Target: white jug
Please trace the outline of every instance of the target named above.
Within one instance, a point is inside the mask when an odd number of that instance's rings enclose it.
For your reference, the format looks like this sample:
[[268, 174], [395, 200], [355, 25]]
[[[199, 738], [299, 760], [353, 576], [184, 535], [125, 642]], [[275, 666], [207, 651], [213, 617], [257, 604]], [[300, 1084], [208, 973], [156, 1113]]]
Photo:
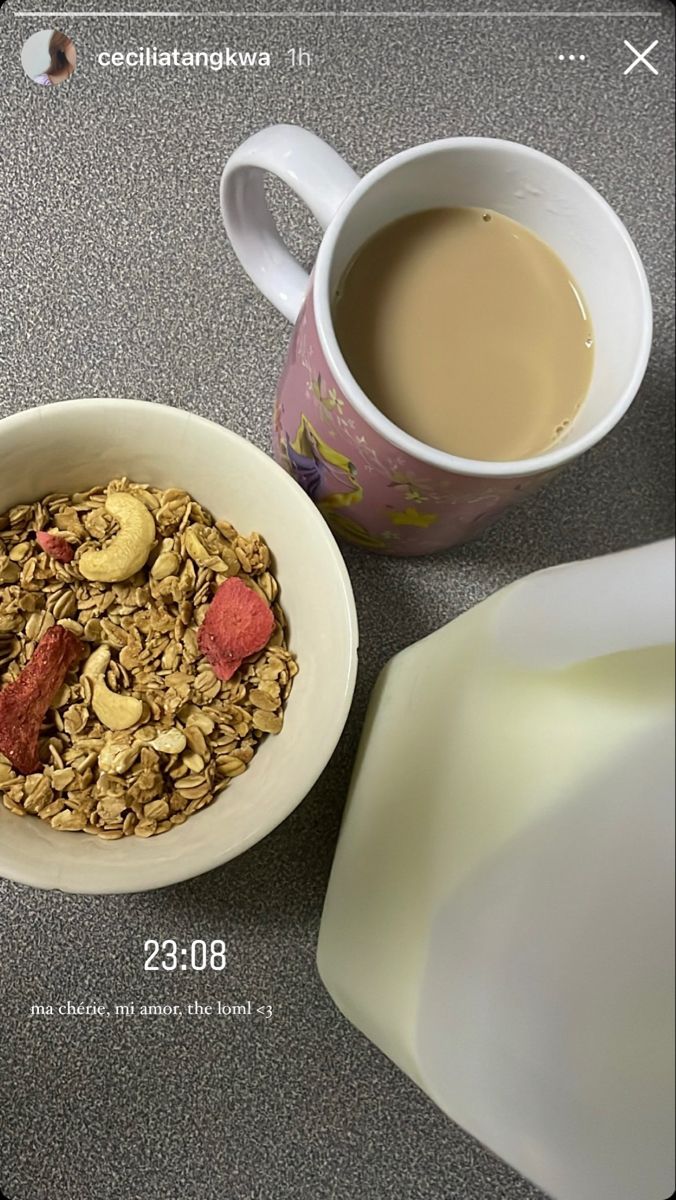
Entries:
[[674, 982], [674, 541], [537, 573], [512, 585], [393, 659], [382, 672], [371, 701], [322, 918], [317, 961], [324, 984], [344, 1014], [421, 1086], [449, 1116], [557, 1200], [661, 1200], [673, 1190], [674, 1119], [673, 1036]]

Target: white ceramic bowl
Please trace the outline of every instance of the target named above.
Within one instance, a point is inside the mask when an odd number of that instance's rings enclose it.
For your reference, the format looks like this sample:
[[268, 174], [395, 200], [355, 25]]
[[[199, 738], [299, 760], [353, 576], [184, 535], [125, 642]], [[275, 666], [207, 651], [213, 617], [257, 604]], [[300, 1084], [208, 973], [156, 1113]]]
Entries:
[[229, 519], [244, 534], [256, 529], [266, 538], [274, 555], [282, 602], [289, 620], [290, 644], [301, 666], [287, 707], [283, 732], [265, 739], [248, 770], [214, 803], [173, 832], [153, 839], [127, 838], [111, 842], [78, 834], [59, 833], [34, 817], [17, 818], [0, 805], [0, 875], [37, 887], [83, 893], [116, 893], [147, 890], [172, 884], [216, 867], [246, 850], [282, 822], [305, 796], [329, 760], [343, 729], [353, 694], [357, 663], [357, 622], [351, 585], [341, 554], [322, 516], [300, 487], [266, 454], [230, 431], [181, 410], [138, 401], [106, 399], [81, 399], [33, 409], [0, 421], [0, 511], [51, 492], [80, 490], [122, 475], [158, 486], [184, 488], [217, 516]]

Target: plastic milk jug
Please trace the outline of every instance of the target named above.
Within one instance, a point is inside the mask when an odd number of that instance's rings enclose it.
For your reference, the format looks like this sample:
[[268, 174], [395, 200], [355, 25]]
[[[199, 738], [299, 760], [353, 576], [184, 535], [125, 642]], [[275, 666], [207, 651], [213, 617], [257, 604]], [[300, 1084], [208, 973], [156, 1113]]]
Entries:
[[556, 1200], [664, 1200], [673, 1190], [674, 1092], [674, 541], [538, 572], [502, 590], [437, 632], [394, 657], [381, 674], [371, 701], [325, 904], [317, 955], [321, 977], [339, 1008], [453, 1119]]

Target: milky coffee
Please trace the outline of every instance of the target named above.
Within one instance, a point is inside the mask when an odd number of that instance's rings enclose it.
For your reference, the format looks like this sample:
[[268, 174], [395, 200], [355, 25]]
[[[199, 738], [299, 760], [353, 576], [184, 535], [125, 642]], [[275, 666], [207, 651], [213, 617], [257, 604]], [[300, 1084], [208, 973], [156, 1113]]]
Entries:
[[474, 208], [442, 208], [418, 212], [389, 224], [362, 246], [343, 275], [333, 306], [337, 338], [350, 371], [370, 400], [398, 427], [431, 446], [463, 457], [490, 461], [521, 460], [548, 449], [575, 417], [589, 387], [593, 361], [593, 330], [581, 293], [564, 263], [543, 241], [514, 221], [495, 212]]

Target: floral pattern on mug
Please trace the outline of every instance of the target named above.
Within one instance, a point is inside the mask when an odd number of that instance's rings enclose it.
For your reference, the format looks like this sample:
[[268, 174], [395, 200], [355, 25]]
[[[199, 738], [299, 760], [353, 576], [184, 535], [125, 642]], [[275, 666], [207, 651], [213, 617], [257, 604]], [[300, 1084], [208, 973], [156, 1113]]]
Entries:
[[361, 501], [363, 494], [358, 481], [354, 465], [346, 456], [335, 450], [322, 438], [304, 414], [292, 442], [282, 431], [279, 443], [282, 463], [318, 506], [336, 534], [354, 541], [361, 546], [371, 549], [382, 549], [386, 543], [382, 538], [375, 537], [356, 521], [344, 515], [341, 510]]
[[393, 524], [401, 526], [406, 525], [421, 528], [426, 528], [438, 519], [437, 514], [431, 513], [425, 513], [410, 507], [402, 511], [398, 511], [390, 514], [390, 519]]

